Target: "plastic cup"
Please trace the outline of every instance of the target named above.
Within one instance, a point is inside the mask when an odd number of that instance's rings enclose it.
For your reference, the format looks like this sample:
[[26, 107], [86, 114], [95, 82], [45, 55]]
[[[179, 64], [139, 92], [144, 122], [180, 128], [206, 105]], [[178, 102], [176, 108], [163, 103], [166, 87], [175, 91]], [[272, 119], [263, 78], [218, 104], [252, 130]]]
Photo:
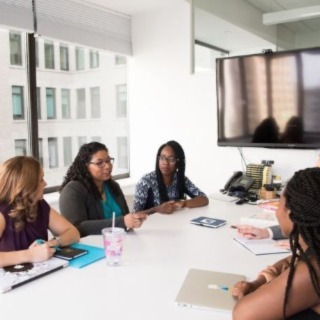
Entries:
[[103, 230], [102, 228], [103, 241], [106, 259], [107, 265], [112, 266], [117, 266], [121, 264], [123, 247], [124, 234], [124, 230], [121, 228], [104, 228]]

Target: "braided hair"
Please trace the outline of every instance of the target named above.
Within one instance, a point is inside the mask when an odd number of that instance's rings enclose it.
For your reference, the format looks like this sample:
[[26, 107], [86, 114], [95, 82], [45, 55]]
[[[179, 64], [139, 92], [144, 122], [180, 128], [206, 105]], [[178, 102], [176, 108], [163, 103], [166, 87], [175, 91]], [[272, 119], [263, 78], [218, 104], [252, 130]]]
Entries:
[[87, 166], [91, 159], [94, 154], [100, 151], [104, 151], [108, 152], [107, 148], [104, 144], [97, 142], [92, 142], [82, 145], [79, 151], [72, 164], [67, 171], [66, 175], [61, 186], [60, 191], [61, 192], [67, 183], [71, 181], [79, 181], [87, 188], [88, 192], [92, 194], [96, 199], [100, 199], [101, 197], [100, 193], [91, 175], [88, 170]]
[[[307, 168], [296, 172], [287, 185], [284, 192], [284, 196], [286, 200], [286, 207], [290, 210], [289, 217], [293, 224], [293, 228], [290, 234], [289, 240], [292, 253], [292, 258], [290, 264], [288, 279], [285, 292], [283, 311], [284, 318], [286, 318], [286, 308], [288, 301], [290, 289], [294, 275], [295, 269], [295, 263], [300, 259], [306, 263], [309, 271], [311, 281], [316, 293], [320, 297], [320, 291], [317, 274], [310, 261], [310, 252], [314, 258], [320, 270], [320, 183], [320, 168]], [[302, 249], [298, 241], [300, 235], [308, 247], [307, 253]]]
[[173, 151], [177, 160], [176, 164], [177, 178], [177, 184], [179, 199], [185, 199], [185, 157], [184, 150], [178, 142], [172, 140], [165, 143], [165, 144], [161, 145], [157, 153], [156, 162], [156, 175], [159, 188], [160, 203], [166, 202], [169, 200], [165, 184], [164, 183], [162, 174], [159, 167], [159, 158], [162, 150], [166, 147], [170, 147]]

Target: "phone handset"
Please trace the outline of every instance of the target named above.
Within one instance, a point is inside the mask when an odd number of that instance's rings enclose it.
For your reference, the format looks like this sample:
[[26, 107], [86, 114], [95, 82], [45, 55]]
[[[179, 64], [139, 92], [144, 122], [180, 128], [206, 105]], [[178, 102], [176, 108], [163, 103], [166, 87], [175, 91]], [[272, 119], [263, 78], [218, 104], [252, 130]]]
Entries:
[[225, 185], [223, 189], [219, 190], [223, 193], [227, 193], [229, 189], [239, 178], [243, 176], [243, 172], [239, 171], [236, 171], [228, 180]]

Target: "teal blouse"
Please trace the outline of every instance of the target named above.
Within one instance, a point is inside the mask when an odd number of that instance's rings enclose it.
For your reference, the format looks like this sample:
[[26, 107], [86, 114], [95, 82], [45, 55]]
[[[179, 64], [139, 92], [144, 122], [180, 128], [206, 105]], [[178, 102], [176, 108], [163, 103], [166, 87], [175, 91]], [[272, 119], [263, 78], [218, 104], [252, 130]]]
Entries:
[[118, 217], [122, 215], [121, 209], [114, 199], [107, 184], [105, 184], [104, 187], [104, 193], [106, 197], [106, 201], [101, 200], [102, 206], [103, 206], [104, 218], [107, 219], [111, 219], [112, 217], [112, 213], [115, 212], [115, 217]]

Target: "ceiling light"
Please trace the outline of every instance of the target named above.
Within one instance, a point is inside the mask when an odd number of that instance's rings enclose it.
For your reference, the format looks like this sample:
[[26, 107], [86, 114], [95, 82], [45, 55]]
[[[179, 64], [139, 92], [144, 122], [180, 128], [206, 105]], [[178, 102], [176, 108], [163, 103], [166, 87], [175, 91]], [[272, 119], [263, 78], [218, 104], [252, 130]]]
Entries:
[[303, 20], [315, 18], [320, 17], [320, 5], [315, 5], [317, 6], [312, 6], [300, 8], [281, 11], [263, 14], [263, 24], [268, 25], [278, 24], [283, 23]]

